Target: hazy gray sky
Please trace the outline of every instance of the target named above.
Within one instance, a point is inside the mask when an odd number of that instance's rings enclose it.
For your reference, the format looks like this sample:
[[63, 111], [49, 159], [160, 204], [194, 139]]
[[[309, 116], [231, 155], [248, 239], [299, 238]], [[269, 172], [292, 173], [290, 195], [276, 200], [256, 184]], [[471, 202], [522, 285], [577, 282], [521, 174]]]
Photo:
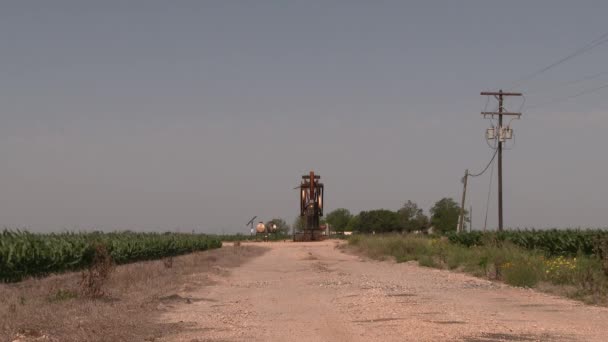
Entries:
[[[504, 87], [562, 57], [607, 32], [607, 1], [108, 1], [100, 1], [5, 1], [0, 4], [0, 225], [38, 230], [80, 229], [195, 230], [211, 232], [244, 232], [247, 220], [254, 214], [265, 220], [278, 216], [291, 223], [299, 211], [296, 187], [302, 174], [315, 169], [326, 184], [326, 210], [343, 207], [354, 211], [377, 208], [396, 209], [411, 199], [426, 209], [445, 195], [459, 200], [464, 169], [481, 170], [492, 155], [483, 137], [489, 122], [479, 115], [486, 102], [478, 92]], [[528, 94], [523, 119], [513, 124], [517, 142], [505, 155], [505, 224], [509, 226], [606, 226], [608, 157], [605, 151], [608, 126], [607, 89], [569, 101], [534, 107], [608, 82], [607, 43], [515, 88]], [[474, 227], [482, 226], [489, 179], [485, 176], [469, 182]], [[496, 227], [496, 193], [493, 189], [489, 219], [490, 227]], [[522, 99], [509, 99], [507, 107], [517, 111]], [[582, 83], [563, 83], [605, 72]]]

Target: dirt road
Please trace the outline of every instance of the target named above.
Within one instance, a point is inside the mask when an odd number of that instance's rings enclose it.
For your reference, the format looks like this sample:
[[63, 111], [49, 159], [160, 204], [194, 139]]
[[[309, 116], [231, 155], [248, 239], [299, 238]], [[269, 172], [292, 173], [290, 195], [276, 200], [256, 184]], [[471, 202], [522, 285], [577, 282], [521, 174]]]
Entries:
[[191, 298], [190, 302], [169, 307], [161, 317], [162, 322], [184, 325], [178, 335], [165, 337], [165, 341], [432, 341], [608, 341], [608, 309], [589, 306], [524, 289], [515, 288], [451, 272], [420, 267], [411, 263], [403, 264], [374, 261], [347, 254], [336, 248], [336, 241], [313, 243], [263, 243], [271, 250], [230, 272], [216, 277], [214, 285], [198, 288], [185, 285], [181, 296]]

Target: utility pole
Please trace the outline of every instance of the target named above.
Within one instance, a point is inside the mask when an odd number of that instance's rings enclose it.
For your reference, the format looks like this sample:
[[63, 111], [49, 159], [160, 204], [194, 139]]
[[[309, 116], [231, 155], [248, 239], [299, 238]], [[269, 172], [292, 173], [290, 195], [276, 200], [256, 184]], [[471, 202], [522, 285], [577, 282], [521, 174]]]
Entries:
[[469, 217], [470, 221], [469, 222], [469, 232], [472, 232], [473, 229], [472, 220], [473, 215], [472, 210], [472, 205], [470, 206]]
[[494, 128], [488, 129], [486, 139], [498, 139], [497, 153], [498, 157], [498, 230], [503, 231], [503, 214], [502, 167], [502, 158], [503, 142], [508, 139], [512, 139], [512, 130], [509, 126], [503, 127], [503, 115], [512, 116], [515, 118], [520, 118], [522, 113], [510, 112], [505, 112], [503, 104], [503, 96], [522, 96], [523, 93], [503, 92], [502, 89], [497, 92], [481, 92], [481, 96], [493, 96], [497, 99], [499, 104], [498, 108], [498, 112], [484, 112], [480, 113], [485, 117], [490, 116], [492, 119], [496, 114], [498, 117], [498, 127]]
[[465, 170], [465, 174], [462, 180], [463, 184], [463, 191], [461, 204], [460, 209], [459, 223], [458, 225], [457, 232], [459, 233], [464, 231], [464, 220], [465, 210], [464, 210], [466, 195], [467, 184], [468, 178], [468, 170], [469, 169]]

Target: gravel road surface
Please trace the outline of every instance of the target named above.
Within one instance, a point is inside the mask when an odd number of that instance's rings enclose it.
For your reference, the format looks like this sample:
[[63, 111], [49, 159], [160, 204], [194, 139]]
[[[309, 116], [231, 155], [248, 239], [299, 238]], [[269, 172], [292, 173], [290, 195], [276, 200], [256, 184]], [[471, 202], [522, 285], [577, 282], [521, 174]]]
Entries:
[[[257, 244], [270, 248], [268, 252], [228, 272], [216, 272], [211, 285], [198, 287], [186, 283], [178, 297], [187, 299], [162, 307], [161, 323], [176, 323], [183, 327], [178, 334], [165, 337], [164, 341], [379, 341], [608, 341], [608, 309], [590, 306], [526, 289], [515, 288], [453, 272], [420, 267], [412, 263], [397, 264], [393, 262], [371, 260], [343, 252], [335, 241], [309, 243], [278, 242]], [[227, 245], [235, 254], [240, 248]]]

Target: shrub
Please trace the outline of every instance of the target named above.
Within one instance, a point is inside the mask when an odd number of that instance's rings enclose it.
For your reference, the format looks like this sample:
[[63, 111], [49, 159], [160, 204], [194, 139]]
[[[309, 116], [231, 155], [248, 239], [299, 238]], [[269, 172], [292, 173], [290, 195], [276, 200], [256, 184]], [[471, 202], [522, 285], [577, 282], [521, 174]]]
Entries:
[[95, 254], [92, 263], [87, 270], [82, 272], [82, 276], [80, 284], [83, 295], [92, 298], [97, 298], [103, 296], [104, 294], [103, 288], [114, 268], [114, 265], [111, 257], [107, 249], [104, 245], [97, 245], [95, 249]]
[[[547, 254], [547, 249], [531, 250], [521, 247], [521, 242], [514, 242], [508, 235], [494, 234], [480, 234], [464, 243], [452, 243], [454, 238], [428, 238], [410, 235], [358, 236], [349, 244], [378, 260], [390, 255], [398, 262], [417, 260], [420, 266], [463, 270], [474, 275], [503, 281], [510, 285], [524, 287], [534, 287], [543, 281], [564, 287], [566, 295], [596, 303], [605, 300], [608, 295], [608, 276], [606, 275], [608, 255], [608, 247], [599, 246], [597, 254], [587, 255], [581, 253], [574, 257]], [[540, 244], [530, 244], [536, 246]]]
[[419, 265], [425, 267], [438, 268], [438, 263], [436, 262], [435, 261], [433, 257], [428, 255], [423, 255], [419, 257], [418, 260]]
[[545, 265], [545, 278], [552, 283], [557, 284], [565, 284], [572, 283], [576, 277], [577, 267], [577, 258], [572, 259], [559, 256], [560, 257], [545, 259], [544, 261]]
[[502, 279], [508, 284], [515, 286], [532, 288], [537, 285], [542, 278], [543, 263], [539, 257], [520, 255], [518, 257], [514, 258], [502, 265], [501, 269], [502, 275]]

